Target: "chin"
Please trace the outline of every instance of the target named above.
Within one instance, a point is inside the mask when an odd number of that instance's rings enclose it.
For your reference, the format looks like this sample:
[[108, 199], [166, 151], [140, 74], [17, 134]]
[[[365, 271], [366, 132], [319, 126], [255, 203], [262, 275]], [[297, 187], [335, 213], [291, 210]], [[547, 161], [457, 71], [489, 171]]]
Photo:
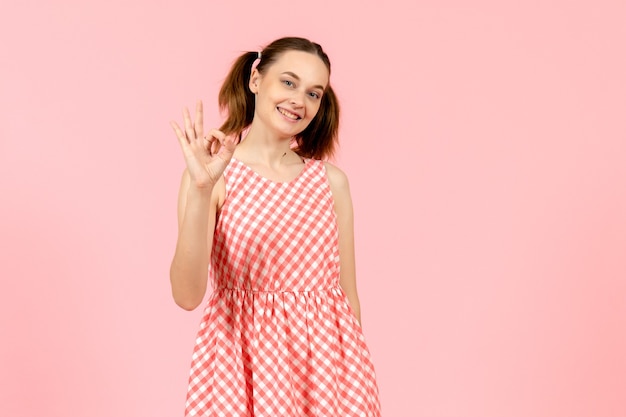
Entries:
[[303, 123], [302, 119], [301, 121], [300, 122], [286, 129], [284, 123], [282, 123], [275, 125], [275, 132], [281, 137], [291, 138], [303, 132], [308, 126], [310, 122]]

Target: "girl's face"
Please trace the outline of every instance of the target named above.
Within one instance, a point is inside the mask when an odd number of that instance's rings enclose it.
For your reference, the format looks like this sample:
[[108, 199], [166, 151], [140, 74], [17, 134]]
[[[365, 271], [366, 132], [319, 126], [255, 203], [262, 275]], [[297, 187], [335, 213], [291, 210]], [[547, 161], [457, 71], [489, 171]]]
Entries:
[[306, 52], [292, 50], [281, 54], [276, 62], [267, 68], [265, 74], [261, 75], [255, 68], [251, 76], [249, 87], [252, 92], [256, 94], [255, 114], [254, 118], [261, 122], [268, 129], [281, 138], [289, 138], [303, 131], [308, 125], [318, 112], [323, 94], [329, 81], [329, 73], [323, 61], [316, 55]]

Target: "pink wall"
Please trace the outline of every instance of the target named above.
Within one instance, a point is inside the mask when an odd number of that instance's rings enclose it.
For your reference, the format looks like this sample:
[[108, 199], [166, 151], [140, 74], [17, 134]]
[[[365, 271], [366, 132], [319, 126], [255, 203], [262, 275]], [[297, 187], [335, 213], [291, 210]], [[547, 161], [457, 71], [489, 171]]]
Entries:
[[216, 92], [229, 63], [240, 50], [252, 50], [282, 35], [303, 35], [326, 47], [335, 65], [332, 81], [343, 102], [342, 149], [337, 163], [349, 174], [356, 208], [358, 268], [364, 327], [377, 369], [384, 416], [498, 417], [581, 416], [626, 416], [626, 140], [626, 5], [620, 1], [466, 1], [303, 2], [149, 1], [4, 1], [0, 19], [0, 139], [0, 278], [0, 416], [182, 416], [191, 351], [201, 311], [183, 312], [170, 299], [168, 270], [176, 239], [176, 193], [183, 160], [168, 121], [181, 119], [181, 108], [203, 98], [212, 125], [217, 125]]

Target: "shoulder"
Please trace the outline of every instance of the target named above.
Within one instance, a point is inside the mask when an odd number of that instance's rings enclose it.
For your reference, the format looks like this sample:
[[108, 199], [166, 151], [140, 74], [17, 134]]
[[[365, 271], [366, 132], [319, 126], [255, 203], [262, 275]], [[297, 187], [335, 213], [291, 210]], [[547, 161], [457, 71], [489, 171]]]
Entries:
[[349, 210], [351, 210], [351, 198], [349, 184], [347, 175], [340, 169], [336, 166], [328, 162], [324, 162], [326, 170], [328, 181], [335, 205], [336, 210], [339, 212]]
[[334, 165], [328, 162], [323, 162], [326, 169], [327, 176], [332, 190], [335, 192], [335, 190], [339, 191], [343, 190], [348, 191], [349, 187], [348, 177], [341, 169]]
[[[340, 169], [336, 166], [328, 162], [324, 162], [325, 167], [334, 205], [335, 212], [340, 225], [343, 225], [352, 221], [352, 202], [347, 175]], [[340, 226], [340, 228], [345, 227], [346, 226]]]

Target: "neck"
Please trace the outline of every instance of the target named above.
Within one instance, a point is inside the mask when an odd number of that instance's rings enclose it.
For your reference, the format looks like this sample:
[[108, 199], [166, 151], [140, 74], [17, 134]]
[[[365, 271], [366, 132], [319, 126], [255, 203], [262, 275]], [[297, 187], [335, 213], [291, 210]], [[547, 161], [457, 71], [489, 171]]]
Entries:
[[272, 166], [276, 166], [297, 155], [291, 150], [291, 138], [281, 138], [270, 134], [265, 130], [257, 128], [253, 124], [245, 137], [241, 143], [237, 148], [245, 159], [251, 162]]

